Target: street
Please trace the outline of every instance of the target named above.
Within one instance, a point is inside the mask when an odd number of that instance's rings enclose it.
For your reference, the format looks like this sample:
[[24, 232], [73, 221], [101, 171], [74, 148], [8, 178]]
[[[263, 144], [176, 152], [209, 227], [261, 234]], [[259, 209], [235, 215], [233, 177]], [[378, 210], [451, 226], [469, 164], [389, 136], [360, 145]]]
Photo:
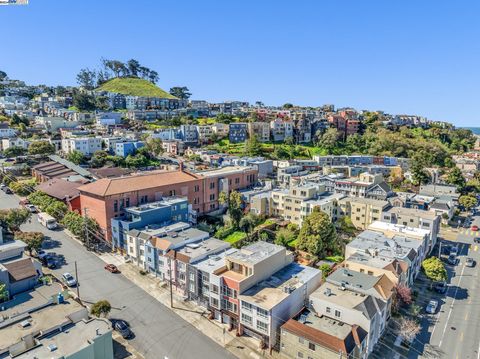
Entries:
[[[69, 272], [75, 276], [75, 260], [78, 267], [78, 279], [81, 299], [88, 303], [93, 303], [101, 299], [106, 299], [112, 304], [111, 318], [126, 320], [130, 325], [135, 337], [130, 340], [132, 346], [147, 358], [157, 359], [166, 357], [170, 359], [191, 358], [234, 358], [231, 354], [148, 294], [120, 274], [113, 274], [104, 270], [105, 263], [93, 253], [89, 252], [79, 243], [69, 237], [61, 230], [52, 231], [47, 229], [37, 221], [36, 215], [33, 215], [30, 223], [26, 223], [20, 228], [24, 231], [41, 231], [48, 237], [44, 246], [47, 251], [56, 253], [60, 259], [59, 267], [54, 270], [60, 278], [62, 273]], [[0, 209], [6, 209], [18, 207], [18, 197], [0, 192]]]
[[[458, 263], [454, 267], [446, 263], [449, 279], [449, 286], [446, 294], [440, 294], [425, 289], [425, 285], [416, 285], [416, 289], [419, 291], [417, 303], [422, 306], [422, 331], [412, 343], [409, 353], [409, 358], [428, 357], [434, 357], [459, 359], [480, 358], [480, 299], [478, 295], [479, 286], [480, 244], [473, 243], [473, 238], [480, 235], [468, 229], [461, 229], [454, 241], [442, 241], [442, 245], [448, 244], [458, 246], [459, 250]], [[437, 299], [439, 303], [439, 309], [435, 315], [425, 314], [425, 307], [430, 299]], [[473, 258], [476, 262], [474, 268], [465, 266], [467, 256]], [[477, 214], [472, 224], [480, 225], [480, 218]]]

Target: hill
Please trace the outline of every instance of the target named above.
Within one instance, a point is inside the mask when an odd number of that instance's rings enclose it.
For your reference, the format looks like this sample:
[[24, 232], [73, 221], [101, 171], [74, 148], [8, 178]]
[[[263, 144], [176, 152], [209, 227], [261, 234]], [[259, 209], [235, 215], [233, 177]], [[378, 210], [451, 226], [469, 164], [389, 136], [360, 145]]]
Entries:
[[118, 93], [126, 95], [134, 96], [151, 97], [173, 99], [177, 98], [147, 80], [142, 79], [138, 78], [115, 78], [106, 82], [96, 89], [99, 91], [106, 91], [114, 93]]

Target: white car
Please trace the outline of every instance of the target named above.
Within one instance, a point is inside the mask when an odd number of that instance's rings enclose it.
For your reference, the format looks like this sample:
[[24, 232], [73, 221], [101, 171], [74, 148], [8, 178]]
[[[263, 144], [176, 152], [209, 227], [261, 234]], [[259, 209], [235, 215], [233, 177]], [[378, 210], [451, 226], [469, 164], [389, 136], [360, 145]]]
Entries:
[[62, 277], [64, 281], [67, 285], [67, 286], [72, 287], [76, 285], [77, 283], [76, 279], [69, 273], [67, 272], [63, 274]]
[[435, 314], [438, 307], [438, 301], [436, 300], [431, 300], [428, 304], [426, 308], [426, 312], [430, 314]]
[[27, 209], [32, 213], [36, 213], [37, 211], [36, 207], [34, 205], [30, 204], [26, 204], [25, 207]]

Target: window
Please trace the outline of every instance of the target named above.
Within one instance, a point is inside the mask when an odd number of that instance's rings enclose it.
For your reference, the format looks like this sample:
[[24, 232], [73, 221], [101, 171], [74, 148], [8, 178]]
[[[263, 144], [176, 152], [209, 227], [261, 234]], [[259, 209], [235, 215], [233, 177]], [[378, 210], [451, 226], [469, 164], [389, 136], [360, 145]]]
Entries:
[[309, 343], [309, 349], [313, 351], [315, 351], [315, 344], [310, 342]]
[[235, 184], [239, 184], [240, 182], [240, 178], [235, 178]]
[[118, 210], [118, 201], [116, 200], [114, 200], [114, 212], [117, 212]]
[[367, 274], [372, 276], [373, 274], [373, 272], [372, 271], [368, 271]]
[[126, 201], [126, 207], [129, 207], [130, 205], [130, 200], [127, 196]]
[[297, 355], [298, 358], [303, 358], [304, 356], [302, 352], [298, 352]]
[[364, 269], [360, 269], [360, 273], [364, 273], [366, 271]]
[[259, 317], [268, 318], [268, 311], [261, 308], [257, 308], [257, 314]]
[[252, 309], [252, 305], [249, 303], [242, 301], [242, 309], [247, 311], [251, 311]]
[[199, 192], [199, 185], [195, 185], [194, 188], [194, 192]]
[[252, 317], [243, 313], [242, 314], [242, 319], [241, 317], [242, 322], [248, 325], [252, 325]]
[[218, 299], [214, 298], [211, 298], [211, 305], [214, 307], [218, 308], [218, 303], [219, 305]]
[[176, 192], [175, 190], [170, 190], [170, 196], [175, 196]]
[[211, 188], [209, 189], [214, 189], [215, 187], [215, 183], [213, 182], [211, 182], [209, 186]]
[[268, 324], [261, 321], [257, 320], [257, 329], [261, 331], [266, 332], [268, 331]]
[[335, 310], [335, 317], [340, 317], [341, 316], [341, 312], [337, 310]]
[[326, 307], [326, 313], [331, 313], [331, 308], [330, 307]]
[[215, 194], [210, 194], [210, 199], [211, 201], [215, 200]]
[[217, 285], [213, 285], [212, 283], [211, 288], [211, 292], [215, 294], [218, 294], [219, 290], [219, 287]]
[[301, 337], [299, 337], [298, 340], [300, 344], [304, 344], [304, 339]]

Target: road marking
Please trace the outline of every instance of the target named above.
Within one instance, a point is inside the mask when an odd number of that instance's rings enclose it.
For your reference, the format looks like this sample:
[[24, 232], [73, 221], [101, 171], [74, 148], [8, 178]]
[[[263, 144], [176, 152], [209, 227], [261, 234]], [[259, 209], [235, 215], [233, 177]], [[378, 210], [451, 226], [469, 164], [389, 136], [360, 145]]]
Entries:
[[[446, 322], [445, 321], [445, 326], [442, 333], [441, 339], [439, 343], [439, 347], [441, 347], [442, 343], [448, 324], [453, 308], [455, 303], [456, 297], [457, 292], [461, 282], [465, 268], [465, 265], [464, 265], [461, 272], [459, 281], [457, 285], [453, 296], [453, 300], [450, 306], [450, 307]], [[480, 355], [479, 358], [480, 359]]]
[[466, 321], [468, 318], [468, 313], [466, 313], [464, 320]]
[[463, 336], [464, 336], [463, 332], [461, 332], [460, 339], [460, 341], [463, 341]]

